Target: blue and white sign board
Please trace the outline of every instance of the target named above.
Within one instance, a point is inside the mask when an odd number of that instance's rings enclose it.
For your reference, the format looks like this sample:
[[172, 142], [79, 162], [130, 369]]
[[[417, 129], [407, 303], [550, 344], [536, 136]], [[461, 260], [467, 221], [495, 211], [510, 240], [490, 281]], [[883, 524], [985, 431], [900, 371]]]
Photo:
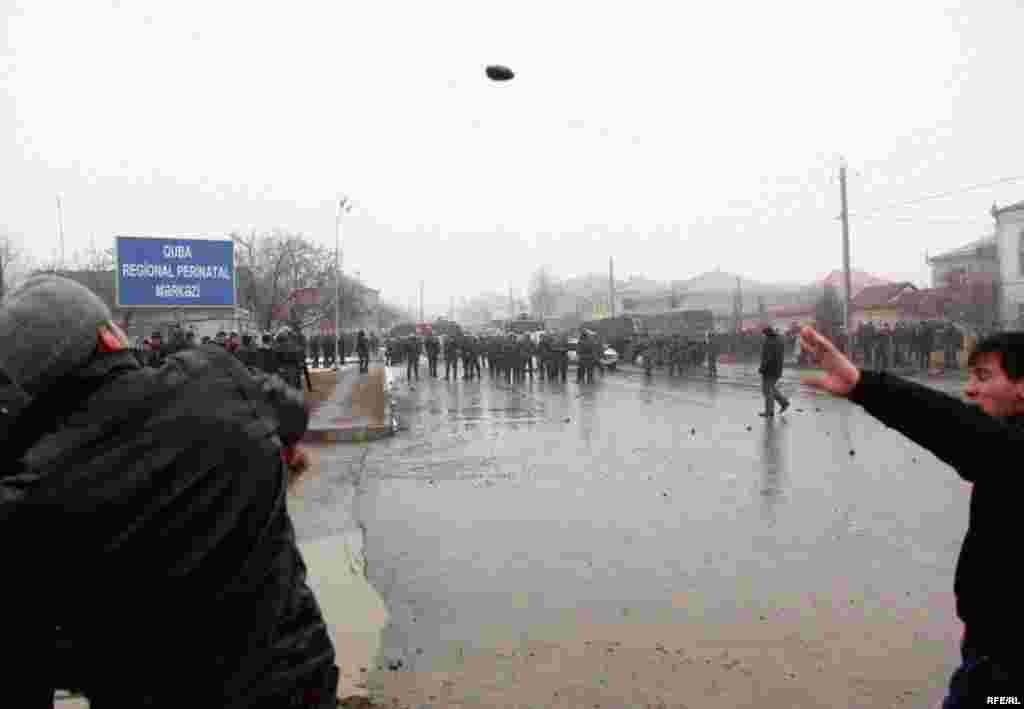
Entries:
[[117, 269], [117, 303], [119, 307], [163, 307], [168, 308], [201, 307], [205, 308], [235, 307], [235, 293], [234, 249], [232, 241], [177, 238], [158, 238], [117, 236], [115, 246]]

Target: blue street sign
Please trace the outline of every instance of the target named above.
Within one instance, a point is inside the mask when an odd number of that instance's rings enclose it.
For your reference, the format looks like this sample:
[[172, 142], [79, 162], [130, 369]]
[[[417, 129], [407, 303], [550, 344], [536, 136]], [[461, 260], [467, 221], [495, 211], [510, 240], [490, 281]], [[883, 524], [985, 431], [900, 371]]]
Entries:
[[117, 303], [119, 307], [166, 307], [171, 308], [194, 307], [235, 307], [235, 293], [234, 249], [232, 241], [176, 238], [154, 238], [117, 236], [115, 249], [117, 260]]

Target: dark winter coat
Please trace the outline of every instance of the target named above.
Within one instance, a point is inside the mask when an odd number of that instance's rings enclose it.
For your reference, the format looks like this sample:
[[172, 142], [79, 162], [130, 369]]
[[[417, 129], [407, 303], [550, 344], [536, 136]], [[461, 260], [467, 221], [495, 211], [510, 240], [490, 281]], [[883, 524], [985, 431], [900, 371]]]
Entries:
[[5, 541], [5, 582], [0, 588], [5, 644], [4, 705], [31, 707], [67, 679], [54, 676], [56, 626], [75, 648], [72, 665], [96, 707], [240, 707], [299, 691], [319, 677], [336, 676], [335, 655], [317, 602], [305, 580], [306, 571], [286, 506], [286, 474], [281, 461], [281, 446], [299, 440], [309, 420], [300, 395], [275, 377], [254, 376], [221, 347], [205, 346], [172, 355], [161, 369], [141, 368], [129, 352], [102, 355], [25, 409], [4, 452], [22, 466], [0, 481], [0, 533]]
[[972, 484], [968, 524], [956, 567], [954, 587], [957, 613], [965, 625], [972, 644], [1006, 665], [1022, 669], [1020, 643], [1024, 633], [1024, 617], [1021, 613], [1019, 583], [1011, 580], [1017, 561], [1017, 541], [1020, 537], [1020, 503], [1024, 493], [1024, 480], [1015, 464], [1024, 448], [1024, 417], [996, 419], [976, 406], [946, 394], [885, 373], [862, 371], [859, 382], [848, 397], [884, 424], [895, 429], [952, 466], [963, 479]]
[[783, 369], [784, 351], [785, 346], [782, 338], [775, 334], [770, 335], [766, 335], [762, 346], [761, 359], [761, 363], [758, 371], [764, 377], [771, 379], [777, 379], [781, 377]]

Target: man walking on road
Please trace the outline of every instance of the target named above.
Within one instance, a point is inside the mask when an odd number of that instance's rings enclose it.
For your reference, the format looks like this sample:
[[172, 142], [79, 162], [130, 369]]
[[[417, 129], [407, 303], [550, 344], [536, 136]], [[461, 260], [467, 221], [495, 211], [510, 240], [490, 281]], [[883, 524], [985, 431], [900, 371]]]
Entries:
[[360, 373], [365, 373], [369, 371], [369, 362], [370, 348], [369, 343], [363, 330], [359, 330], [357, 336], [356, 345], [356, 349], [359, 360], [359, 369]]
[[777, 400], [780, 405], [780, 413], [784, 413], [790, 404], [788, 399], [779, 392], [777, 386], [782, 374], [784, 355], [784, 343], [781, 338], [771, 326], [764, 328], [763, 332], [765, 339], [762, 346], [761, 361], [759, 372], [762, 378], [762, 386], [765, 402], [765, 410], [759, 414], [766, 418], [774, 418], [774, 404]]
[[972, 484], [968, 525], [957, 564], [954, 585], [957, 614], [965, 626], [961, 646], [962, 664], [953, 673], [943, 709], [979, 707], [994, 703], [989, 698], [1016, 698], [1016, 704], [1024, 702], [1024, 665], [1020, 645], [1024, 632], [1019, 583], [1002, 581], [1017, 558], [1009, 545], [1020, 536], [1020, 503], [1024, 490], [1024, 481], [1014, 463], [1024, 447], [1024, 332], [996, 334], [981, 340], [968, 359], [970, 374], [964, 393], [972, 403], [886, 373], [859, 370], [831, 342], [809, 327], [801, 332], [801, 345], [813, 354], [826, 373], [805, 378], [805, 384], [849, 399], [887, 426], [892, 427], [954, 468], [963, 479]]

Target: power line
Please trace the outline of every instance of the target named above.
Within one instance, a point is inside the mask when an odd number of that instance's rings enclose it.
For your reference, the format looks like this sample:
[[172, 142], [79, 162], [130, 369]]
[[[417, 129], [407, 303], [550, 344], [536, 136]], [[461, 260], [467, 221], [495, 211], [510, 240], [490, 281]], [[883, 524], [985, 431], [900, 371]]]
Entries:
[[912, 223], [953, 224], [976, 224], [989, 223], [991, 219], [980, 217], [927, 217], [903, 216], [895, 215], [891, 216], [881, 215], [871, 215], [855, 216], [851, 215], [851, 218], [855, 218], [863, 221], [886, 221]]
[[1024, 175], [1001, 178], [988, 182], [975, 184], [944, 192], [926, 195], [907, 201], [890, 203], [879, 207], [867, 214], [852, 214], [849, 216], [856, 216], [861, 218], [888, 209], [912, 206], [928, 201], [957, 195], [990, 187], [1024, 181]]

